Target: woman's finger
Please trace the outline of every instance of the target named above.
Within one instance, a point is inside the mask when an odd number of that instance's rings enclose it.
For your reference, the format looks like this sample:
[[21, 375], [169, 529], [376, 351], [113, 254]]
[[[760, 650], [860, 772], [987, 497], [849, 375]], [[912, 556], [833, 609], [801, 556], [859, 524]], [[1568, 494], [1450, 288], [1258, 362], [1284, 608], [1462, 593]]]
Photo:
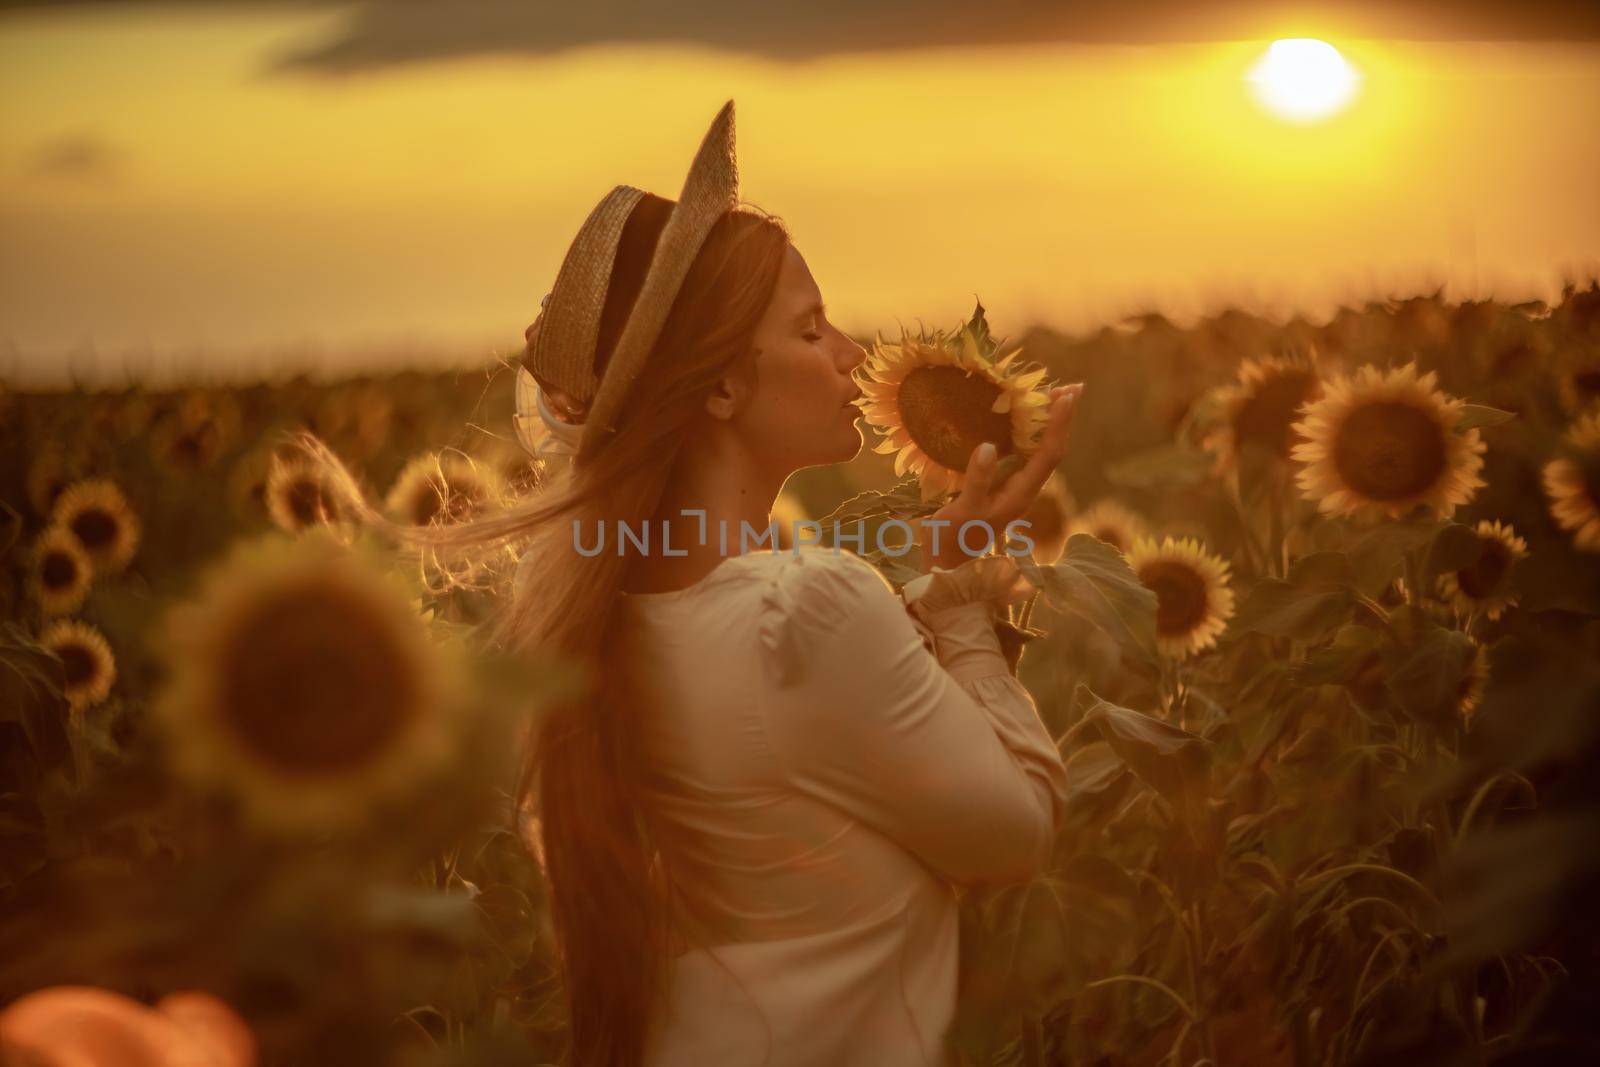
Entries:
[[1065, 454], [1067, 437], [1077, 398], [1082, 389], [1081, 385], [1066, 387], [1063, 393], [1051, 405], [1049, 422], [1039, 448], [1018, 471], [1001, 486], [991, 504], [995, 514], [1005, 521], [1025, 513]]
[[992, 442], [983, 442], [970, 456], [964, 479], [963, 487], [957, 498], [961, 503], [961, 507], [973, 514], [982, 514], [986, 508], [997, 464], [997, 448]]

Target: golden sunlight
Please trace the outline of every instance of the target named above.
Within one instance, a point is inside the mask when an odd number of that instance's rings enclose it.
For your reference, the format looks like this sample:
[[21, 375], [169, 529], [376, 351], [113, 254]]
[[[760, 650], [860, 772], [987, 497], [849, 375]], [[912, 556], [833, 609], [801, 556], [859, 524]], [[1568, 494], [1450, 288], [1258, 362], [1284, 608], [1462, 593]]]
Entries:
[[1343, 109], [1356, 93], [1361, 76], [1332, 45], [1312, 37], [1275, 40], [1246, 77], [1252, 84], [1257, 99], [1273, 114], [1290, 121], [1311, 122], [1329, 117]]

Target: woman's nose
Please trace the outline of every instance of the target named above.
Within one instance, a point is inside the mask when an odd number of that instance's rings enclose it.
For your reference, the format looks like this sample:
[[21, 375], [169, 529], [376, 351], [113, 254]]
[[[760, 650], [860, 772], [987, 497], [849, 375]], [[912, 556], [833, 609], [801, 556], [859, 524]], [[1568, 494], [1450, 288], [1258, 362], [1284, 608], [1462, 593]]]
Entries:
[[843, 363], [845, 371], [848, 373], [853, 371], [865, 361], [867, 353], [864, 347], [840, 331], [845, 343], [844, 351], [845, 355]]

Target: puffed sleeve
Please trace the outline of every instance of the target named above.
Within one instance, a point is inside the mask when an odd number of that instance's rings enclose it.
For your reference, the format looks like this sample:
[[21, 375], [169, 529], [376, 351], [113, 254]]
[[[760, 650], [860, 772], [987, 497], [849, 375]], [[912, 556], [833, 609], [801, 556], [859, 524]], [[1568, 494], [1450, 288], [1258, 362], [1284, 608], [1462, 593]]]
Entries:
[[[792, 786], [854, 815], [916, 854], [931, 867], [956, 882], [1012, 881], [1035, 874], [1047, 859], [1065, 794], [1065, 768], [1026, 688], [1010, 674], [989, 618], [989, 602], [944, 602], [921, 618], [934, 636], [938, 657], [929, 653], [904, 604], [875, 567], [853, 555], [820, 549], [800, 552], [774, 572], [765, 591], [760, 630], [775, 684], [762, 696], [769, 735], [783, 770]], [[941, 581], [942, 596], [965, 583]]]

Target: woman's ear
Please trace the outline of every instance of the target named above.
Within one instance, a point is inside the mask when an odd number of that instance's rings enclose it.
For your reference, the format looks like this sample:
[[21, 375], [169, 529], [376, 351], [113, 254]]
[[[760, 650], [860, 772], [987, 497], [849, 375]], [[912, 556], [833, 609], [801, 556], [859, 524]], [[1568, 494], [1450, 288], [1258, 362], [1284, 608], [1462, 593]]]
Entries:
[[753, 376], [747, 373], [732, 372], [719, 379], [708, 395], [705, 404], [706, 410], [712, 417], [726, 421], [730, 419], [747, 404], [754, 387]]

